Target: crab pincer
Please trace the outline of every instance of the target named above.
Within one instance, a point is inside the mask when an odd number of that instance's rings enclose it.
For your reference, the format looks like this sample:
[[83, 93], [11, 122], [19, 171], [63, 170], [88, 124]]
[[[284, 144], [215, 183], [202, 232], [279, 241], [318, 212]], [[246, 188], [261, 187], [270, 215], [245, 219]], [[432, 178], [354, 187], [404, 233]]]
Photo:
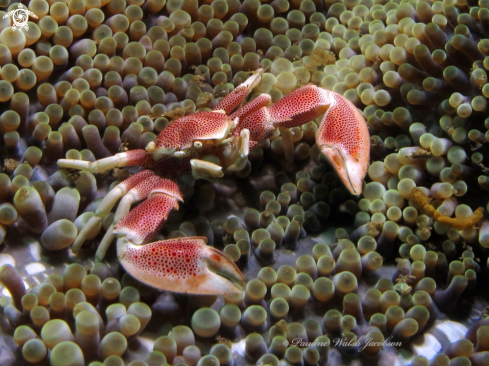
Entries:
[[[355, 195], [360, 195], [362, 191], [362, 186], [367, 170], [369, 164], [370, 146], [370, 135], [364, 118], [353, 104], [348, 100], [342, 96], [334, 92], [327, 93], [331, 99], [331, 105], [326, 112], [318, 129], [318, 133], [316, 139], [317, 143], [321, 150], [338, 174], [340, 178], [350, 192]], [[323, 94], [328, 91], [321, 88]]]
[[141, 282], [159, 289], [174, 292], [205, 295], [228, 295], [241, 293], [244, 288], [244, 279], [242, 273], [228, 257], [213, 247], [206, 245], [207, 237], [186, 237], [180, 238], [163, 240], [143, 245], [134, 245], [124, 238], [119, 239], [117, 245], [119, 260], [128, 273]]
[[363, 180], [367, 171], [369, 161], [370, 141], [369, 132], [364, 118], [353, 104], [340, 94], [311, 85], [297, 89], [267, 108], [271, 119], [276, 127], [292, 127], [301, 125], [324, 114], [317, 131], [316, 142], [323, 154], [333, 167], [348, 190], [355, 195], [361, 194]]

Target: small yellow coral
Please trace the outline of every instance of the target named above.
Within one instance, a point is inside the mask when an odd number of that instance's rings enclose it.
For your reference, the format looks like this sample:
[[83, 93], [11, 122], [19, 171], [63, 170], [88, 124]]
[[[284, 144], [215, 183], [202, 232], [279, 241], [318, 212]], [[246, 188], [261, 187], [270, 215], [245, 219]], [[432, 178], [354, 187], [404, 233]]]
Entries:
[[484, 209], [480, 207], [474, 211], [474, 212], [470, 217], [466, 218], [454, 218], [440, 214], [435, 208], [431, 205], [429, 197], [419, 188], [415, 187], [412, 191], [413, 198], [415, 202], [421, 206], [424, 211], [436, 221], [454, 228], [458, 230], [461, 230], [473, 228], [483, 217]]
[[6, 171], [8, 173], [12, 173], [17, 167], [20, 163], [11, 158], [7, 158], [5, 159], [4, 160], [4, 171]]
[[336, 57], [334, 53], [330, 51], [319, 48], [316, 48], [309, 56], [308, 60], [305, 65], [306, 68], [310, 69], [317, 68], [321, 66], [330, 65], [335, 63], [336, 59]]

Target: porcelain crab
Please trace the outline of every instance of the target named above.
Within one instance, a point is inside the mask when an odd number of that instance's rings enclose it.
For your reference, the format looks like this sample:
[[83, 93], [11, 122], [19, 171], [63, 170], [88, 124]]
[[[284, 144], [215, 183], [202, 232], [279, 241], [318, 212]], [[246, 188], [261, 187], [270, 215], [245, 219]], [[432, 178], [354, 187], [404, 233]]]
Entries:
[[[246, 98], [261, 81], [263, 70], [259, 69], [219, 102], [213, 111], [201, 111], [177, 119], [161, 131], [154, 142], [150, 142], [146, 148], [124, 152], [93, 162], [64, 159], [58, 161], [59, 167], [85, 170], [94, 173], [106, 171], [118, 167], [138, 165], [145, 169], [131, 176], [112, 189], [101, 202], [95, 214], [80, 232], [72, 248], [75, 253], [87, 239], [95, 236], [100, 229], [103, 218], [108, 215], [119, 200], [113, 223], [105, 235], [96, 254], [96, 260], [101, 260], [114, 238], [118, 236], [117, 249], [120, 262], [131, 275], [145, 283], [164, 290], [197, 294], [231, 294], [243, 291], [244, 280], [240, 270], [220, 251], [207, 245], [204, 237], [192, 237], [166, 240], [150, 243], [155, 234], [161, 229], [171, 210], [179, 208], [179, 203], [192, 194], [194, 179], [213, 179], [222, 177], [224, 172], [241, 170], [245, 167], [249, 151], [260, 142], [272, 136], [276, 129], [299, 126], [324, 114], [316, 134], [316, 142], [322, 152], [334, 168], [349, 191], [356, 195], [360, 195], [369, 160], [370, 140], [365, 119], [352, 103], [337, 93], [312, 85], [303, 86], [271, 105], [271, 97], [267, 94], [262, 94], [243, 105]], [[131, 205], [141, 200], [145, 201], [131, 210]]]

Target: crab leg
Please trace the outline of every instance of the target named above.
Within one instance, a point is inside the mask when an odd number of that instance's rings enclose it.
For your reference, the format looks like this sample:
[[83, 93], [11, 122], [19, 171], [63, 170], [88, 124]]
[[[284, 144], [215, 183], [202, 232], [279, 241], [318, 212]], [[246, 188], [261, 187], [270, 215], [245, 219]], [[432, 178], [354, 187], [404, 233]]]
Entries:
[[65, 168], [77, 169], [79, 170], [88, 171], [92, 173], [97, 173], [106, 171], [118, 167], [122, 167], [134, 165], [138, 165], [149, 168], [153, 166], [153, 161], [152, 156], [143, 149], [138, 149], [116, 154], [112, 156], [98, 160], [94, 162], [70, 159], [62, 159], [58, 160], [58, 166]]
[[215, 110], [222, 110], [228, 115], [237, 107], [242, 104], [244, 100], [254, 88], [260, 84], [264, 69], [259, 69], [245, 81], [239, 85], [231, 92], [218, 103], [214, 109]]
[[147, 179], [155, 177], [155, 173], [150, 170], [143, 170], [126, 179], [111, 190], [108, 193], [100, 203], [95, 213], [84, 226], [78, 235], [72, 247], [72, 251], [76, 253], [87, 239], [91, 239], [99, 232], [102, 221], [110, 212], [119, 199], [125, 195], [131, 189]]
[[273, 125], [270, 121], [270, 115], [267, 107], [271, 101], [271, 97], [267, 94], [262, 94], [254, 99], [232, 115], [231, 118], [237, 117], [240, 119], [238, 125], [234, 131], [235, 136], [245, 129], [250, 130], [250, 151], [257, 143], [266, 139], [272, 135], [275, 129]]
[[271, 102], [271, 98], [269, 94], [261, 94], [251, 101], [235, 112], [229, 117], [232, 119], [239, 118], [240, 120], [250, 115], [254, 112], [264, 107], [268, 106]]
[[321, 122], [316, 137], [316, 142], [322, 152], [336, 171], [348, 190], [353, 194], [358, 195], [362, 192], [363, 179], [366, 173], [369, 161], [370, 140], [367, 126], [363, 117], [354, 105], [340, 94], [314, 86], [310, 85], [296, 90], [267, 108], [270, 120], [278, 127], [295, 127], [310, 121], [325, 113]]
[[192, 294], [215, 295], [223, 295], [238, 294], [242, 292], [244, 287], [244, 279], [242, 273], [230, 259], [217, 249], [206, 245], [208, 239], [204, 237], [187, 237], [160, 241], [143, 245], [134, 245], [124, 238], [118, 240], [117, 247], [119, 260], [128, 273], [138, 280], [146, 284], [162, 290]]
[[178, 187], [173, 181], [163, 178], [152, 188], [148, 199], [140, 204], [121, 219], [114, 227], [113, 233], [118, 236], [125, 236], [131, 243], [140, 244], [149, 242], [162, 226], [173, 208], [178, 209], [178, 202], [183, 200]]
[[140, 244], [147, 242], [155, 235], [162, 226], [172, 209], [178, 209], [178, 204], [177, 199], [162, 193], [154, 193], [149, 198], [127, 214], [124, 218], [117, 223], [114, 228], [113, 233], [118, 236], [124, 236], [133, 243]]
[[179, 201], [184, 201], [180, 193], [178, 186], [173, 182], [155, 175], [153, 175], [141, 181], [124, 195], [121, 200], [115, 213], [112, 225], [109, 227], [100, 244], [95, 255], [95, 261], [98, 262], [102, 260], [115, 237], [113, 230], [114, 226], [124, 217], [129, 213], [132, 204], [147, 198], [151, 193], [163, 188]]

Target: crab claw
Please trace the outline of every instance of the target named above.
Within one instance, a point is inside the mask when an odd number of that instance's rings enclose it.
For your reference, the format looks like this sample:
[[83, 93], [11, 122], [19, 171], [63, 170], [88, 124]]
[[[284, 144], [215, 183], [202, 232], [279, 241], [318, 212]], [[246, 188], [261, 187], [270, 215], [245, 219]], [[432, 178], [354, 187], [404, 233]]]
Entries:
[[117, 248], [119, 260], [128, 273], [140, 281], [148, 285], [162, 290], [192, 294], [211, 295], [228, 295], [242, 293], [244, 286], [244, 279], [242, 273], [232, 261], [221, 252], [213, 247], [206, 245], [207, 237], [187, 237], [183, 238], [170, 239], [139, 246], [131, 243], [125, 238], [118, 239]]
[[324, 115], [316, 135], [316, 142], [322, 152], [336, 171], [348, 190], [353, 194], [358, 195], [362, 192], [362, 185], [367, 169], [369, 161], [370, 141], [369, 132], [364, 118], [351, 102], [339, 94], [313, 85], [307, 85], [294, 91], [268, 108], [268, 114], [275, 127], [294, 127], [308, 122], [324, 113]]
[[150, 143], [146, 149], [153, 154], [153, 159], [157, 161], [166, 156], [175, 154], [175, 152], [188, 150], [196, 141], [202, 140], [223, 139], [229, 134], [230, 129], [235, 127], [235, 121], [231, 120], [226, 114], [219, 111], [206, 111], [204, 112], [199, 112], [179, 118], [170, 124], [165, 128], [165, 132], [161, 131], [155, 142]]
[[331, 164], [348, 190], [355, 195], [360, 195], [362, 192], [362, 184], [368, 168], [370, 147], [370, 135], [364, 118], [353, 104], [348, 100], [339, 94], [328, 90], [319, 89], [330, 98], [330, 105], [323, 118], [318, 130], [316, 140], [321, 151]]

